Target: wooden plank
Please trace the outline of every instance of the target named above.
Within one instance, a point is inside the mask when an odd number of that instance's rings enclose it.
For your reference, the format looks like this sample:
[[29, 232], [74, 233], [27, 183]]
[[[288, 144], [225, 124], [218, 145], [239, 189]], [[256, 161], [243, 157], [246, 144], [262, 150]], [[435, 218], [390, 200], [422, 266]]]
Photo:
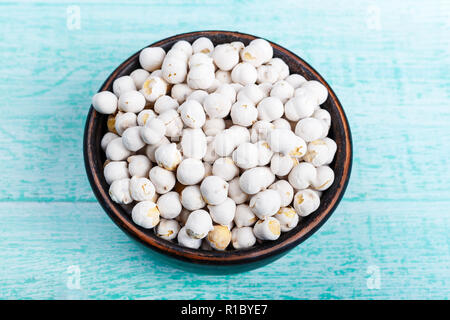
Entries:
[[[2, 115], [7, 120], [0, 123], [0, 158], [8, 183], [0, 185], [0, 201], [95, 201], [85, 177], [82, 155], [82, 132], [90, 98], [106, 77], [121, 61], [140, 48], [165, 36], [198, 28], [236, 29], [261, 35], [278, 42], [302, 56], [321, 72], [337, 92], [347, 112], [353, 133], [355, 152], [355, 165], [347, 198], [358, 200], [447, 200], [450, 188], [450, 170], [435, 170], [436, 167], [449, 168], [449, 148], [441, 148], [450, 141], [450, 108], [443, 108], [449, 100], [449, 40], [442, 27], [447, 21], [438, 4], [414, 11], [405, 8], [404, 4], [393, 5], [392, 9], [385, 3], [379, 4], [381, 30], [368, 30], [370, 3], [358, 3], [351, 7], [337, 6], [328, 12], [318, 5], [287, 1], [292, 10], [277, 6], [271, 10], [255, 1], [245, 3], [237, 1], [234, 6], [214, 1], [217, 11], [208, 7], [200, 8], [194, 3], [181, 6], [179, 0], [165, 5], [146, 6], [142, 3], [121, 6], [109, 3], [106, 11], [103, 2], [81, 3], [81, 30], [66, 29], [66, 4], [56, 3], [50, 4], [42, 3], [0, 4], [8, 9], [0, 11], [2, 56], [7, 63], [0, 66], [4, 78], [0, 83], [0, 90], [12, 98], [4, 102]], [[244, 6], [255, 10], [251, 17], [236, 15]], [[303, 19], [294, 20], [287, 18], [297, 12]], [[197, 8], [189, 16], [185, 16], [186, 9]], [[324, 15], [329, 24], [318, 23]], [[46, 19], [32, 18], [40, 15], [45, 12]], [[404, 23], [409, 16], [415, 23]], [[144, 6], [147, 10], [137, 10], [135, 6]], [[268, 20], [278, 28], [269, 27]]]
[[[450, 298], [449, 212], [450, 184], [450, 101], [449, 6], [447, 1], [429, 1], [425, 7], [419, 0], [397, 3], [390, 1], [319, 2], [289, 1], [161, 1], [132, 0], [121, 4], [103, 0], [89, 1], [20, 1], [0, 2], [0, 93], [2, 97], [0, 129], [0, 161], [2, 165], [0, 194], [0, 298], [212, 298], [403, 298]], [[223, 29], [252, 33], [272, 40], [300, 55], [322, 74], [338, 95], [347, 113], [353, 133], [355, 158], [352, 177], [344, 200], [335, 214], [319, 232], [285, 257], [266, 267], [242, 275], [214, 276], [197, 275], [174, 269], [140, 249], [109, 220], [95, 200], [85, 175], [82, 154], [82, 132], [90, 98], [110, 72], [132, 53], [155, 41], [174, 34], [200, 29]], [[80, 9], [81, 28], [72, 30], [67, 27], [67, 8], [74, 5]], [[68, 289], [69, 266], [79, 266], [81, 273], [81, 289]]]
[[[113, 299], [119, 298], [180, 299], [261, 299], [386, 298], [390, 299], [450, 298], [450, 268], [448, 232], [449, 228], [448, 211], [442, 213], [439, 209], [450, 207], [450, 202], [420, 203], [404, 212], [409, 204], [400, 202], [394, 206], [391, 202], [367, 201], [362, 209], [350, 201], [344, 201], [337, 211], [321, 230], [286, 256], [267, 266], [244, 274], [221, 276], [202, 275], [175, 269], [159, 260], [138, 246], [107, 218], [97, 203], [20, 203], [3, 203], [0, 207], [0, 232], [2, 240], [0, 249], [0, 298], [90, 298]], [[80, 270], [80, 289], [68, 289], [67, 282], [73, 274], [67, 272], [70, 265]], [[374, 289], [369, 279], [378, 275], [372, 270], [379, 270], [379, 289]]]

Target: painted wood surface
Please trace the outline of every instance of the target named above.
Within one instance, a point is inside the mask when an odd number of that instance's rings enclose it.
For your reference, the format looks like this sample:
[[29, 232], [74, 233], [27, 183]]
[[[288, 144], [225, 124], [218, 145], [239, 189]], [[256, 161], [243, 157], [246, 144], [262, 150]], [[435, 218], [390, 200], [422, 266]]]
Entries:
[[[450, 298], [450, 259], [449, 242], [450, 222], [450, 37], [450, 2], [430, 0], [425, 6], [419, 1], [322, 1], [315, 3], [303, 1], [128, 1], [122, 4], [98, 0], [94, 1], [0, 1], [0, 95], [0, 160], [2, 164], [0, 190], [0, 298], [84, 298], [213, 299], [230, 298], [297, 299], [386, 298], [391, 299]], [[169, 266], [140, 248], [110, 221], [96, 202], [85, 175], [82, 153], [82, 132], [91, 97], [109, 73], [128, 56], [150, 43], [177, 33], [208, 29], [233, 30], [255, 34], [272, 40], [300, 55], [321, 73], [338, 95], [348, 115], [354, 139], [354, 164], [351, 180], [344, 199], [330, 220], [312, 237], [281, 259], [263, 268], [239, 275], [211, 276], [188, 273]], [[79, 29], [76, 15], [79, 9]]]

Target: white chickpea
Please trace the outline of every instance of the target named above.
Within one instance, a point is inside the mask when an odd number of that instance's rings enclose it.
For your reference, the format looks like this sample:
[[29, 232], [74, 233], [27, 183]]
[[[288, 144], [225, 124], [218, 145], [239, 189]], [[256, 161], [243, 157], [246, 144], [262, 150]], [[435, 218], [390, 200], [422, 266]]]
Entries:
[[182, 104], [179, 108], [181, 116], [181, 118], [185, 125], [191, 128], [200, 128], [205, 124], [206, 118], [205, 111], [200, 103], [194, 100], [188, 100]]
[[[162, 78], [166, 81], [171, 84], [176, 84], [184, 82], [186, 78], [187, 74], [187, 70], [188, 68], [186, 56], [181, 52], [181, 58], [173, 55], [167, 56], [164, 60], [161, 68]], [[168, 52], [177, 52], [172, 50]]]
[[93, 96], [92, 101], [92, 105], [97, 112], [104, 114], [112, 114], [116, 112], [118, 105], [118, 97], [109, 91], [103, 91], [98, 93], [97, 93]]
[[310, 142], [315, 140], [322, 139], [328, 134], [328, 129], [325, 123], [315, 118], [306, 118], [299, 121], [298, 122], [295, 128], [295, 134], [297, 135], [307, 142]]
[[176, 238], [180, 229], [180, 225], [179, 224], [176, 220], [168, 219], [160, 219], [160, 221], [156, 228], [156, 235], [161, 238], [167, 240], [171, 240]]
[[182, 158], [180, 151], [177, 148], [177, 146], [174, 142], [169, 144], [164, 144], [158, 147], [155, 152], [155, 159], [158, 165], [163, 168], [167, 170], [172, 171], [176, 170], [177, 166], [181, 162]]
[[273, 216], [280, 209], [281, 205], [281, 201], [280, 194], [276, 190], [268, 189], [263, 191], [262, 191], [253, 196], [250, 200], [249, 206], [255, 215], [260, 219], [265, 219], [266, 217]]
[[276, 219], [272, 217], [269, 217], [264, 220], [259, 220], [255, 225], [253, 228], [253, 232], [256, 238], [260, 240], [274, 240], [278, 239], [281, 233], [281, 229], [280, 222]]
[[316, 168], [312, 164], [305, 162], [301, 162], [292, 169], [288, 176], [288, 180], [292, 187], [296, 189], [305, 189], [309, 187], [312, 183], [312, 182], [316, 177]]
[[109, 195], [114, 202], [121, 204], [128, 204], [132, 202], [133, 200], [130, 194], [130, 180], [129, 178], [126, 178], [122, 179], [114, 180], [111, 184], [109, 190]]
[[277, 191], [279, 193], [281, 201], [281, 207], [285, 207], [290, 205], [293, 199], [294, 193], [294, 191], [291, 185], [285, 180], [278, 180], [278, 181], [272, 184], [269, 188], [269, 189]]
[[261, 140], [256, 143], [257, 148], [258, 162], [258, 166], [265, 166], [269, 164], [274, 153], [271, 150], [269, 144], [265, 141]]
[[151, 162], [146, 155], [134, 155], [127, 158], [128, 165], [128, 169], [130, 176], [145, 177], [147, 177], [152, 166]]
[[164, 50], [165, 49], [163, 49], [159, 47], [147, 47], [149, 48], [145, 48], [140, 52], [139, 57], [139, 62], [143, 69], [144, 69], [151, 72], [160, 68], [164, 59], [166, 54]]
[[190, 158], [182, 160], [178, 167], [176, 175], [177, 179], [181, 184], [186, 185], [194, 185], [199, 183], [204, 178], [205, 174], [205, 168], [201, 160]]
[[275, 153], [272, 158], [271, 161], [270, 168], [272, 172], [276, 175], [280, 177], [288, 175], [291, 170], [298, 161], [294, 160], [291, 156], [278, 153]]
[[250, 131], [248, 128], [238, 125], [232, 125], [227, 129], [234, 138], [235, 144], [235, 146], [239, 146], [241, 144], [246, 142], [250, 142]]
[[332, 139], [328, 138], [324, 138], [323, 140], [315, 140], [308, 143], [308, 150], [304, 157], [303, 156], [304, 161], [308, 162], [312, 164], [317, 167], [330, 164], [333, 160], [337, 147], [336, 143]]
[[154, 102], [160, 97], [166, 94], [168, 89], [168, 85], [167, 83], [163, 78], [155, 76], [150, 75], [146, 80], [143, 85], [142, 88], [139, 92], [143, 94], [146, 100], [150, 102]]
[[250, 126], [256, 122], [258, 115], [258, 111], [254, 104], [249, 101], [245, 100], [237, 101], [231, 108], [231, 118], [234, 124], [240, 125], [246, 127]]
[[287, 232], [291, 230], [297, 226], [299, 221], [299, 216], [296, 212], [292, 207], [283, 207], [279, 209], [279, 210], [274, 216], [280, 223], [280, 228], [282, 232]]
[[164, 122], [166, 129], [165, 135], [172, 138], [176, 137], [180, 137], [183, 131], [183, 122], [177, 111], [173, 109], [169, 109], [171, 110], [167, 110], [160, 114], [158, 118]]
[[201, 104], [203, 104], [204, 100], [209, 94], [207, 91], [203, 90], [195, 90], [186, 98], [186, 102], [188, 100], [195, 100]]
[[331, 116], [329, 112], [327, 110], [319, 108], [316, 108], [316, 109], [313, 114], [312, 117], [320, 120], [324, 122], [328, 128], [329, 129], [331, 125]]
[[189, 236], [186, 231], [186, 227], [182, 227], [179, 231], [177, 236], [177, 240], [180, 245], [193, 249], [199, 249], [202, 243], [202, 239], [196, 239]]
[[239, 174], [239, 169], [236, 165], [232, 158], [228, 157], [223, 157], [225, 158], [219, 158], [215, 160], [213, 165], [212, 168], [212, 172], [214, 176], [216, 176], [220, 177], [226, 181], [230, 181], [231, 180]]
[[215, 249], [215, 250], [224, 251], [228, 246], [231, 241], [231, 233], [228, 227], [221, 225], [215, 225], [212, 230], [208, 233], [207, 240], [211, 247]]
[[333, 184], [335, 176], [334, 171], [328, 166], [320, 166], [316, 168], [316, 174], [314, 178], [312, 180], [311, 184], [313, 188], [314, 189], [318, 191], [323, 191], [327, 189]]
[[229, 181], [228, 197], [229, 197], [238, 205], [243, 203], [247, 201], [248, 199], [248, 195], [241, 190], [239, 183], [239, 177], [235, 177], [235, 178]]
[[262, 65], [257, 68], [257, 79], [256, 83], [260, 84], [264, 83], [268, 83], [273, 84], [277, 81], [279, 80], [279, 75], [278, 71], [275, 67], [266, 65]]
[[129, 91], [135, 91], [136, 87], [133, 80], [130, 76], [123, 76], [114, 80], [113, 85], [113, 90], [114, 94], [118, 97], [122, 94]]
[[241, 204], [237, 205], [235, 214], [234, 221], [237, 227], [248, 227], [253, 226], [258, 219], [251, 209], [247, 204]]
[[244, 249], [252, 247], [256, 242], [256, 238], [251, 227], [235, 227], [231, 232], [231, 241], [234, 248], [239, 250], [240, 249]]
[[217, 176], [212, 175], [205, 178], [202, 182], [200, 186], [200, 190], [203, 198], [207, 204], [214, 205], [219, 205], [227, 199], [229, 185], [225, 180]]
[[205, 37], [201, 37], [197, 39], [192, 43], [192, 49], [194, 54], [199, 52], [204, 54], [211, 55], [214, 49], [214, 46], [211, 40]]
[[213, 63], [213, 59], [208, 55], [203, 53], [197, 53], [193, 55], [189, 58], [189, 60], [188, 65], [190, 69], [201, 65], [205, 65], [209, 67], [212, 71], [215, 71], [215, 67]]
[[266, 96], [264, 91], [261, 88], [261, 87], [253, 83], [245, 86], [241, 89], [237, 95], [237, 100], [245, 100], [250, 101], [255, 105], [259, 103]]
[[317, 106], [310, 95], [306, 94], [302, 95], [296, 96], [288, 100], [285, 105], [285, 115], [288, 120], [293, 121], [297, 121], [309, 117], [313, 114], [316, 107]]
[[122, 135], [125, 130], [130, 127], [133, 127], [137, 125], [137, 118], [136, 114], [131, 112], [126, 112], [128, 113], [118, 113], [115, 118], [115, 126], [116, 132], [120, 135]]
[[278, 80], [282, 80], [286, 78], [289, 74], [289, 68], [288, 66], [282, 59], [278, 58], [271, 58], [267, 63], [268, 66], [272, 66], [273, 67], [277, 70], [278, 76]]
[[255, 67], [251, 64], [246, 62], [241, 62], [243, 63], [238, 63], [233, 69], [231, 73], [232, 81], [240, 84], [244, 86], [250, 84], [255, 83], [257, 79], [257, 71]]
[[201, 89], [205, 90], [212, 86], [214, 82], [215, 78], [215, 74], [213, 68], [208, 64], [200, 64], [191, 68], [187, 76], [187, 83], [190, 88], [195, 90], [197, 89]]
[[212, 85], [207, 89], [206, 90], [208, 93], [209, 94], [216, 92], [219, 87], [223, 84], [222, 82], [215, 78], [214, 79]]
[[164, 194], [172, 190], [175, 185], [176, 180], [175, 177], [174, 173], [168, 170], [162, 168], [158, 166], [154, 166], [149, 172], [149, 177], [151, 181], [155, 187], [157, 193], [160, 194]]
[[184, 40], [179, 40], [181, 41], [177, 41], [172, 47], [172, 51], [174, 49], [178, 49], [184, 52], [184, 54], [188, 57], [192, 56], [193, 50], [192, 46], [188, 41]]
[[230, 156], [236, 146], [235, 136], [231, 130], [227, 129], [219, 133], [214, 137], [214, 141], [212, 142], [213, 146], [214, 152], [219, 156], [225, 157]]
[[255, 39], [250, 42], [249, 46], [256, 47], [260, 53], [262, 59], [262, 63], [266, 63], [270, 61], [272, 59], [273, 55], [273, 49], [271, 45], [268, 41], [264, 39], [258, 38], [259, 39]]
[[285, 80], [295, 89], [296, 89], [303, 85], [303, 84], [307, 82], [307, 80], [302, 76], [298, 74], [290, 74]]
[[133, 90], [132, 91], [128, 91], [120, 95], [119, 99], [118, 100], [118, 106], [119, 110], [126, 112], [131, 112], [138, 113], [143, 110], [146, 104], [146, 100], [144, 96], [140, 92]]
[[298, 215], [302, 217], [307, 216], [313, 212], [317, 210], [320, 204], [320, 199], [317, 193], [310, 189], [304, 189], [297, 192], [294, 197], [294, 207]]
[[263, 58], [264, 54], [260, 51], [258, 47], [256, 46], [249, 45], [244, 48], [240, 51], [241, 60], [245, 62], [245, 63], [249, 63], [255, 67], [257, 67], [263, 64]]
[[144, 177], [139, 177], [133, 176], [130, 181], [130, 187], [129, 185], [131, 198], [136, 201], [148, 201], [152, 200], [155, 194], [155, 188], [151, 181], [148, 179]]
[[207, 150], [207, 144], [206, 137], [204, 133], [201, 129], [197, 128], [198, 129], [184, 129], [182, 133], [181, 143], [181, 147], [183, 154], [186, 158], [202, 159], [205, 155]]
[[258, 86], [262, 91], [264, 93], [264, 97], [268, 97], [273, 86], [273, 84], [268, 82], [262, 82], [264, 83], [259, 83]]
[[197, 185], [191, 185], [193, 186], [188, 186], [182, 190], [181, 195], [181, 202], [184, 208], [191, 211], [197, 210], [203, 208], [206, 204], [204, 200], [200, 191], [200, 187]]
[[204, 109], [210, 118], [224, 118], [230, 113], [231, 107], [231, 103], [230, 99], [226, 96], [219, 93], [210, 93], [204, 100], [203, 105]]
[[270, 124], [272, 124], [274, 129], [286, 129], [291, 130], [291, 127], [290, 122], [283, 118], [280, 118], [275, 120]]
[[161, 140], [157, 143], [152, 145], [147, 145], [145, 148], [145, 153], [149, 159], [153, 162], [156, 162], [155, 157], [155, 152], [158, 147], [163, 144], [169, 144], [170, 142], [164, 135]]
[[207, 118], [202, 128], [206, 136], [214, 136], [221, 132], [226, 129], [225, 128], [225, 122], [223, 118]]
[[179, 104], [177, 100], [172, 97], [165, 95], [163, 95], [156, 100], [154, 106], [154, 111], [159, 114], [163, 113], [163, 112], [168, 110], [171, 109], [177, 110], [179, 106]]
[[137, 203], [132, 210], [132, 218], [133, 222], [142, 227], [146, 229], [151, 229], [155, 227], [160, 221], [160, 214], [158, 209], [155, 203], [151, 201], [143, 201]]
[[152, 71], [150, 74], [150, 76], [154, 77], [158, 77], [163, 78], [162, 70], [160, 69], [159, 69]]
[[167, 219], [173, 219], [177, 217], [181, 212], [182, 208], [182, 205], [180, 201], [180, 197], [178, 193], [173, 191], [167, 193], [162, 195], [158, 198], [157, 203], [156, 203], [160, 213], [161, 217]]
[[117, 138], [113, 140], [112, 140], [108, 145], [105, 152], [106, 154], [106, 158], [111, 160], [114, 161], [120, 161], [124, 160], [129, 156], [131, 155], [131, 152], [125, 147], [123, 143], [122, 138]]
[[237, 85], [235, 84], [229, 84], [223, 83], [216, 89], [215, 93], [217, 93], [227, 97], [231, 102], [232, 103], [236, 102], [236, 98], [237, 92], [234, 85]]
[[257, 167], [246, 170], [241, 176], [239, 181], [241, 189], [247, 194], [252, 195], [257, 193], [263, 190], [268, 187], [273, 183], [275, 179], [274, 175], [269, 168], [265, 167]]
[[271, 96], [272, 97], [268, 97], [261, 100], [257, 107], [258, 114], [258, 118], [259, 120], [272, 121], [278, 119], [282, 117], [284, 112], [284, 108], [283, 104], [279, 98]]
[[143, 109], [137, 116], [137, 125], [140, 126], [145, 126], [145, 125], [148, 120], [156, 117], [156, 113], [153, 110], [149, 109]]
[[116, 134], [111, 132], [107, 132], [102, 138], [101, 143], [101, 147], [103, 151], [106, 151], [106, 148], [109, 143], [113, 140], [120, 137]]
[[146, 122], [145, 126], [139, 127], [140, 129], [140, 135], [142, 139], [142, 141], [150, 145], [154, 145], [159, 143], [163, 138], [166, 132], [166, 126], [163, 121], [159, 118], [152, 118]]
[[265, 140], [267, 139], [267, 135], [269, 131], [275, 128], [273, 124], [268, 121], [260, 120], [256, 122], [255, 122], [252, 127], [250, 132], [250, 136], [251, 142], [255, 143], [261, 140]]
[[273, 152], [277, 152], [294, 157], [300, 158], [305, 154], [307, 150], [307, 146], [305, 141], [301, 138], [294, 134], [292, 131], [284, 129], [275, 129], [270, 131], [267, 135], [267, 141], [270, 147]]
[[213, 226], [211, 218], [208, 212], [204, 210], [194, 210], [189, 216], [186, 222], [185, 226], [187, 234], [191, 237], [195, 239], [202, 239], [206, 237], [209, 231], [213, 230]]
[[189, 86], [183, 83], [178, 83], [173, 86], [171, 90], [171, 97], [176, 100], [178, 104], [180, 104], [184, 102], [187, 98], [193, 91]]
[[308, 81], [301, 86], [301, 87], [310, 91], [314, 96], [318, 105], [320, 105], [325, 102], [328, 96], [328, 91], [326, 87], [321, 83], [317, 81], [313, 80], [309, 81]]
[[249, 169], [258, 166], [259, 159], [258, 156], [258, 148], [256, 144], [250, 143], [249, 142], [240, 144], [232, 154], [232, 158], [234, 162], [240, 168], [245, 169]]
[[109, 185], [116, 180], [118, 180], [125, 179], [130, 177], [128, 170], [126, 161], [110, 161], [104, 168], [104, 176], [106, 181]]
[[217, 205], [209, 205], [207, 206], [210, 213], [212, 219], [215, 223], [223, 225], [227, 225], [231, 223], [233, 220], [235, 216], [236, 208], [236, 203], [230, 198], [226, 198], [226, 200], [221, 203]]
[[213, 59], [218, 68], [225, 71], [229, 71], [233, 69], [239, 62], [239, 52], [236, 48], [229, 44], [220, 44], [215, 47], [212, 56]]
[[287, 102], [287, 100], [293, 97], [294, 93], [294, 89], [287, 81], [283, 80], [280, 80], [275, 83], [274, 84], [270, 92], [270, 96], [273, 97], [280, 99], [283, 104]]
[[137, 90], [140, 90], [142, 87], [145, 81], [150, 75], [150, 74], [147, 70], [143, 69], [135, 69], [130, 75], [134, 82]]
[[145, 142], [141, 139], [140, 131], [142, 127], [136, 126], [132, 127], [130, 127], [125, 130], [122, 135], [122, 141], [124, 146], [129, 150], [133, 152], [137, 151], [145, 146]]
[[215, 72], [215, 76], [216, 80], [220, 81], [221, 84], [228, 84], [232, 83], [231, 77], [231, 73], [232, 72], [228, 71], [221, 70], [220, 69]]

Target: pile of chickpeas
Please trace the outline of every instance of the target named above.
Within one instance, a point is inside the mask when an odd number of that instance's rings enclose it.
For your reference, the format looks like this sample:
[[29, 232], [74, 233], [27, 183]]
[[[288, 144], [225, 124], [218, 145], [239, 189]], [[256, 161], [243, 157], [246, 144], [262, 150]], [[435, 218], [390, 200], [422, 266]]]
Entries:
[[335, 142], [327, 137], [331, 123], [330, 113], [320, 107], [329, 96], [326, 87], [316, 80], [308, 81], [300, 74], [290, 74], [288, 65], [281, 58], [273, 58], [273, 47], [265, 39], [255, 39], [246, 46], [240, 41], [215, 45], [208, 38], [202, 37], [191, 43], [183, 40], [176, 42], [168, 52], [158, 47], [145, 48], [140, 52], [139, 61], [142, 68], [135, 70], [129, 75], [117, 78], [113, 83], [113, 92], [103, 91], [94, 95], [92, 105], [98, 112], [109, 115], [107, 122], [108, 131], [101, 140], [101, 147], [105, 151], [104, 178], [110, 186], [109, 195], [116, 203], [132, 206], [131, 216], [134, 223], [145, 229], [153, 229], [157, 236], [188, 248], [208, 250], [245, 249], [263, 241], [272, 241], [296, 227], [301, 219], [318, 209], [322, 192], [333, 184], [335, 172], [328, 166], [333, 160], [337, 147]]

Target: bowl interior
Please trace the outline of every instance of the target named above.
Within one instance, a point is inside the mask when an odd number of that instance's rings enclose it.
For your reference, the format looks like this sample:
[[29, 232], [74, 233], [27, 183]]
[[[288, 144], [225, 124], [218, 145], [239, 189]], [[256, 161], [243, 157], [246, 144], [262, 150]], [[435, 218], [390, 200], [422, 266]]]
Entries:
[[[343, 195], [350, 175], [352, 154], [350, 130], [343, 109], [334, 93], [329, 86], [317, 72], [303, 60], [287, 50], [271, 42], [274, 49], [274, 57], [282, 58], [289, 66], [291, 74], [297, 73], [303, 76], [308, 80], [316, 80], [321, 82], [328, 88], [329, 94], [327, 101], [320, 106], [330, 113], [332, 120], [329, 137], [336, 141], [338, 147], [334, 160], [330, 166], [335, 171], [335, 180], [332, 186], [322, 193], [320, 207], [315, 212], [300, 220], [299, 224], [293, 230], [281, 234], [279, 240], [263, 242], [250, 249], [237, 251], [231, 250], [222, 252], [214, 251], [195, 250], [179, 246], [177, 243], [158, 238], [153, 231], [142, 228], [133, 223], [130, 214], [132, 206], [122, 206], [111, 201], [108, 194], [109, 187], [103, 176], [104, 153], [100, 146], [101, 137], [107, 132], [106, 120], [108, 115], [99, 114], [91, 107], [86, 124], [84, 145], [86, 169], [93, 189], [100, 203], [108, 214], [124, 231], [153, 249], [170, 255], [176, 258], [198, 263], [211, 264], [234, 264], [247, 263], [279, 254], [293, 247], [303, 241], [323, 224], [333, 211]], [[204, 31], [178, 35], [155, 43], [150, 46], [159, 46], [168, 51], [175, 42], [181, 40], [186, 40], [192, 43], [196, 39], [202, 36], [210, 38], [215, 45], [235, 41], [242, 41], [246, 46], [255, 36], [233, 32], [217, 31]], [[121, 64], [108, 78], [102, 86], [99, 91], [108, 90], [112, 91], [112, 83], [118, 77], [129, 74], [134, 70], [140, 67], [138, 59], [139, 51]]]

